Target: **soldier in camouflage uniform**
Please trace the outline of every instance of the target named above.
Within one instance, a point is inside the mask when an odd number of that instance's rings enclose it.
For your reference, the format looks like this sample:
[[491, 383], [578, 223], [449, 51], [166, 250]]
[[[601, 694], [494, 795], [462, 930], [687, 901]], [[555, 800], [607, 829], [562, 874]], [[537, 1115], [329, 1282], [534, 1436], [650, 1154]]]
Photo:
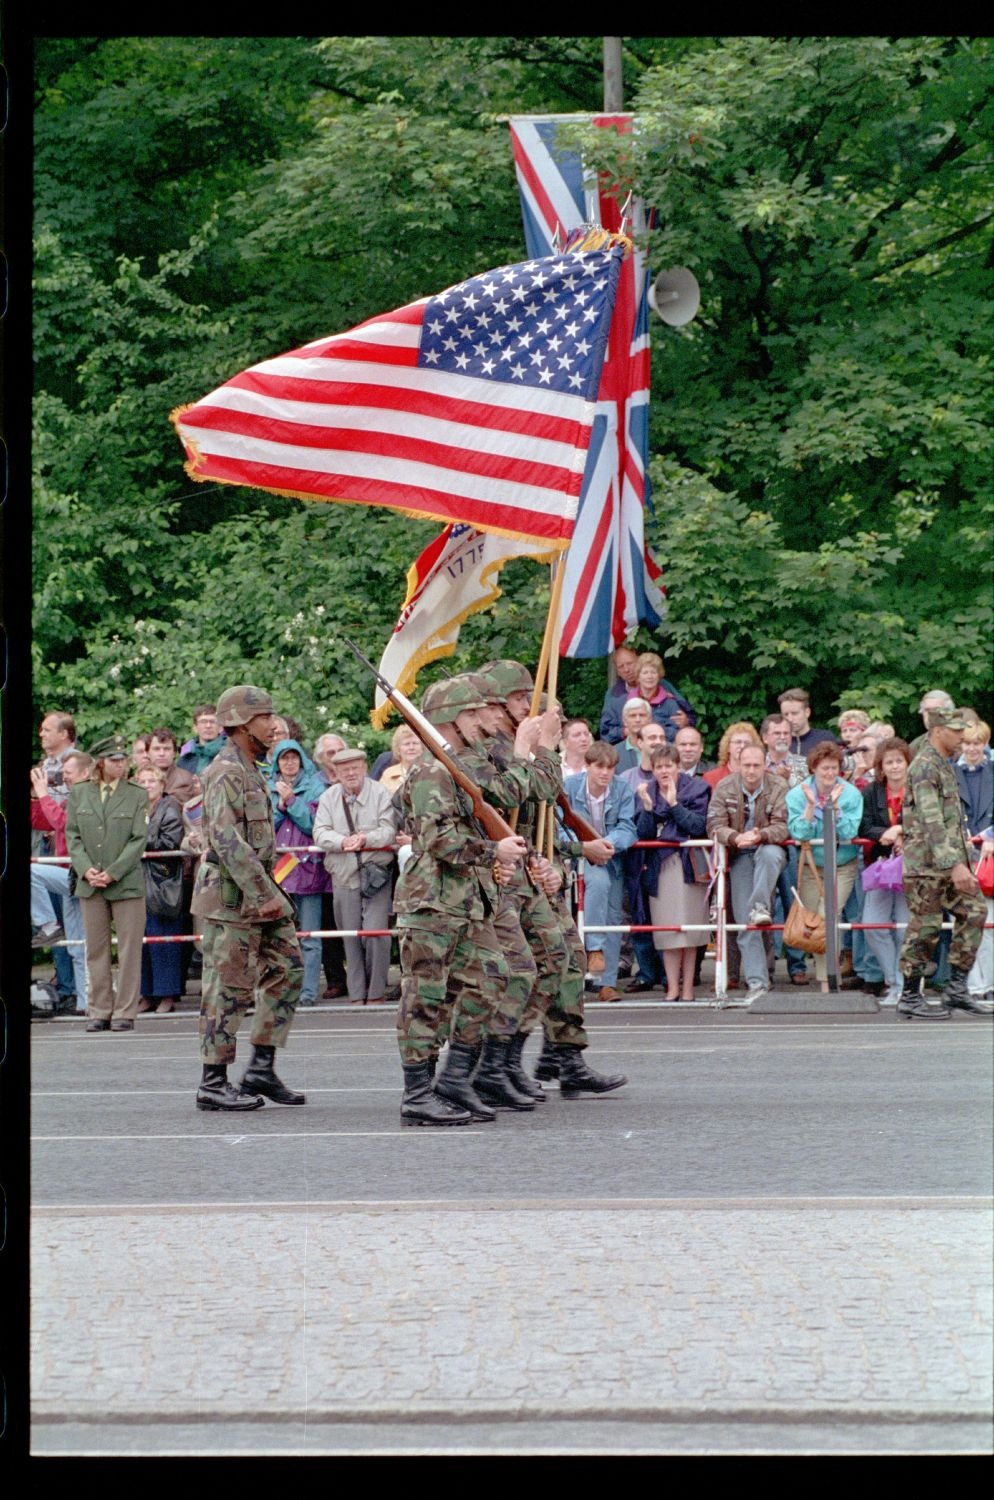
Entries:
[[[508, 982], [509, 968], [491, 919], [499, 903], [494, 863], [512, 864], [526, 853], [524, 841], [515, 835], [495, 841], [485, 837], [473, 817], [471, 802], [446, 769], [428, 751], [413, 766], [395, 798], [412, 843], [412, 853], [397, 884], [394, 901], [402, 974], [397, 1033], [406, 1087], [401, 1105], [401, 1124], [439, 1126], [494, 1119], [494, 1111], [473, 1093], [468, 1079], [491, 1024], [502, 1025], [496, 999]], [[464, 746], [453, 724], [480, 700], [464, 683], [437, 684], [425, 697], [425, 715], [449, 731], [456, 753]], [[431, 1067], [447, 1027], [451, 1027], [449, 1060], [438, 1091], [433, 1085]], [[532, 1100], [521, 1097], [511, 1108], [533, 1108]], [[451, 1102], [447, 1095], [464, 1100], [467, 1107]]]
[[[206, 1110], [246, 1110], [260, 1107], [267, 1098], [279, 1104], [302, 1105], [306, 1097], [287, 1088], [274, 1072], [275, 1047], [284, 1045], [301, 990], [304, 966], [296, 934], [294, 905], [271, 877], [276, 848], [271, 801], [255, 759], [269, 751], [276, 726], [269, 694], [248, 684], [227, 690], [218, 701], [217, 715], [229, 738], [203, 776], [203, 855], [197, 874], [191, 910], [203, 919], [203, 988], [200, 1019], [200, 1049], [203, 1071], [196, 1107]], [[235, 1058], [237, 1030], [254, 997], [256, 1005], [251, 1034], [253, 1056], [237, 1090], [227, 1079], [227, 1067]]]
[[[510, 1050], [511, 1074], [519, 1088], [533, 1082], [523, 1070], [522, 1053], [529, 1032], [542, 1020], [544, 1040], [535, 1078], [550, 1080], [559, 1077], [562, 1097], [575, 1098], [581, 1093], [606, 1093], [627, 1084], [625, 1075], [602, 1075], [587, 1066], [582, 1053], [589, 1043], [584, 1023], [583, 995], [586, 955], [567, 900], [565, 874], [561, 863], [544, 860], [535, 871], [535, 881], [547, 900], [543, 903], [536, 898], [523, 901], [519, 913], [523, 930], [534, 951], [541, 977], [529, 1000]], [[498, 731], [489, 743], [492, 754], [505, 755], [511, 736], [529, 713], [534, 686], [530, 673], [520, 662], [504, 659], [488, 662], [479, 672], [490, 687], [491, 701], [507, 716], [503, 735]], [[535, 786], [519, 817], [519, 828], [530, 842], [535, 838], [539, 801], [552, 799], [563, 786], [557, 766], [555, 789]]]
[[[979, 947], [986, 918], [986, 905], [971, 867], [966, 831], [953, 762], [960, 751], [966, 722], [957, 708], [929, 709], [927, 739], [909, 767], [902, 813], [904, 892], [910, 913], [899, 962], [905, 984], [896, 1011], [907, 1016], [947, 1016], [953, 1008], [988, 1014], [987, 1009], [969, 996], [966, 979]], [[921, 994], [923, 976], [941, 929], [944, 910], [953, 916], [953, 934], [950, 949], [950, 980], [939, 1002], [925, 1003]]]
[[[528, 1032], [558, 989], [567, 960], [566, 947], [540, 882], [551, 866], [532, 848], [526, 866], [510, 866], [501, 880], [494, 925], [508, 961], [511, 978], [497, 1008], [502, 1025], [493, 1025], [472, 1087], [487, 1103], [500, 1103], [505, 1092], [544, 1104], [544, 1091], [521, 1068], [521, 1054]], [[482, 673], [461, 677], [479, 696], [480, 708], [457, 719], [457, 731], [470, 742], [458, 761], [481, 789], [487, 801], [503, 813], [517, 816], [531, 801], [553, 799], [561, 782], [556, 747], [560, 733], [559, 715], [553, 711], [538, 718], [524, 718], [515, 732], [503, 709], [499, 689]], [[492, 735], [501, 738], [499, 751]]]

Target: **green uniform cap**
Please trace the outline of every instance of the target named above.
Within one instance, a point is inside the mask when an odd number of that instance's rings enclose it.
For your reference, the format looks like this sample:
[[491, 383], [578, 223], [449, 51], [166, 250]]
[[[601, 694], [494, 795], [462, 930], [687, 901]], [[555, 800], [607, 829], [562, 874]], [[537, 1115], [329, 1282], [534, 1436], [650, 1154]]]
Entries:
[[267, 692], [249, 684], [241, 684], [226, 690], [218, 700], [216, 714], [223, 729], [246, 724], [258, 714], [269, 714], [274, 712], [272, 699]]
[[109, 757], [122, 755], [129, 758], [130, 752], [130, 742], [120, 735], [107, 736], [95, 744], [89, 751], [90, 756], [95, 760]]

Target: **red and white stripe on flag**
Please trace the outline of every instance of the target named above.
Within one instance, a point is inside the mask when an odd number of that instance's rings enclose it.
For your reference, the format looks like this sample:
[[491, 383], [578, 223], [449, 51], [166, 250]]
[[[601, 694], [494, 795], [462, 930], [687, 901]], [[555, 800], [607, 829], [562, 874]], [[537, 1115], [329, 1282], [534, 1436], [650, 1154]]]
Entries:
[[544, 257], [477, 276], [452, 288], [250, 368], [172, 418], [188, 456], [187, 471], [197, 480], [244, 485], [302, 498], [384, 506], [421, 518], [434, 518], [564, 548], [573, 532], [622, 254], [619, 247]]
[[[648, 499], [648, 405], [650, 378], [647, 288], [648, 270], [638, 244], [647, 222], [643, 204], [635, 199], [628, 210], [637, 250], [623, 263], [597, 405], [575, 530], [567, 559], [560, 650], [565, 657], [605, 656], [641, 623], [657, 627], [664, 609], [659, 570], [644, 543], [644, 514]], [[512, 118], [510, 128], [528, 251], [532, 256], [544, 254], [583, 222], [595, 222], [614, 232], [622, 226], [619, 205], [586, 171], [577, 152], [563, 149], [560, 136], [561, 125], [590, 124], [623, 132], [631, 128], [631, 115], [602, 116], [532, 116]]]

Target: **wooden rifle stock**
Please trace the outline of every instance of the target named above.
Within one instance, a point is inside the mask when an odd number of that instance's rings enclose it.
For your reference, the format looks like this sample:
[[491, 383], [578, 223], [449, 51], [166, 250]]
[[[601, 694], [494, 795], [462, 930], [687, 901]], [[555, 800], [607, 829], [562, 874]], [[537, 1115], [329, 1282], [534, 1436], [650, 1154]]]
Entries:
[[453, 758], [440, 735], [389, 682], [348, 638], [342, 637], [345, 643], [357, 657], [374, 675], [380, 687], [411, 729], [431, 753], [445, 768], [471, 801], [473, 814], [489, 839], [496, 843], [507, 837], [516, 837], [515, 831], [496, 809], [485, 801], [482, 791]]
[[565, 792], [561, 791], [557, 794], [556, 803], [562, 813], [563, 821], [568, 829], [574, 832], [581, 843], [601, 839], [605, 836], [599, 833], [572, 807]]

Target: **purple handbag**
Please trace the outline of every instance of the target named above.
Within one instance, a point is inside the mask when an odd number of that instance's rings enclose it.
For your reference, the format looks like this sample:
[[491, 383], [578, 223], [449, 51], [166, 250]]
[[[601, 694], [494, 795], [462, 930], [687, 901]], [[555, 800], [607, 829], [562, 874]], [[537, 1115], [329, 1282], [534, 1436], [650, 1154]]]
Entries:
[[888, 857], [881, 857], [865, 868], [862, 875], [863, 890], [872, 890], [899, 891], [903, 890], [903, 855], [895, 854]]

